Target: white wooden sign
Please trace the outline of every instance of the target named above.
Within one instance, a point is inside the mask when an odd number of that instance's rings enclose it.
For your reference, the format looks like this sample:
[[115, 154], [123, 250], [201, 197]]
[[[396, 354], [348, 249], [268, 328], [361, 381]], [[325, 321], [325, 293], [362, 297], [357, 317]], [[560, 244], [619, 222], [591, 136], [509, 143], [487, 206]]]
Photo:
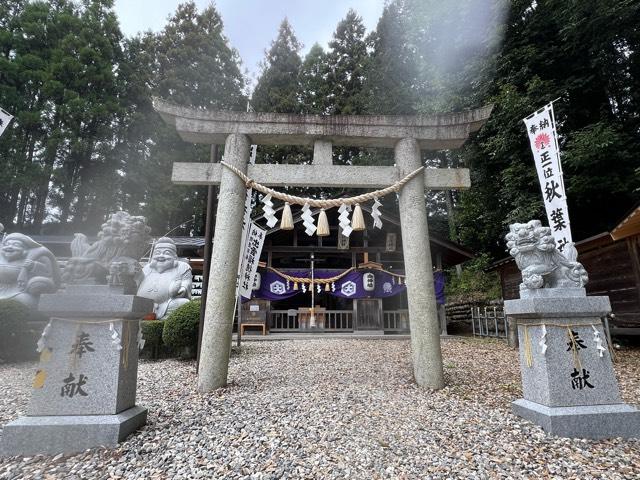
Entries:
[[396, 250], [397, 237], [395, 233], [387, 233], [386, 235], [385, 250], [387, 252], [395, 252]]

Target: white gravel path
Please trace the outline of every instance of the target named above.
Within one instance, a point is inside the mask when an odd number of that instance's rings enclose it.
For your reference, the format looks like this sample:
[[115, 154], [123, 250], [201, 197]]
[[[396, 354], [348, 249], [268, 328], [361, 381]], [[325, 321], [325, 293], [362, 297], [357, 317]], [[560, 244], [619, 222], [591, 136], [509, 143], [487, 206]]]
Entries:
[[[247, 342], [231, 359], [229, 387], [204, 396], [196, 392], [195, 363], [172, 360], [140, 363], [138, 403], [149, 408], [149, 424], [115, 449], [95, 449], [73, 456], [17, 458], [0, 460], [0, 479], [95, 479], [118, 478], [165, 479], [208, 478], [402, 479], [454, 478], [640, 478], [640, 440], [587, 441], [547, 437], [541, 429], [510, 414], [509, 403], [521, 393], [516, 353], [497, 340], [455, 339], [443, 341], [447, 387], [437, 392], [420, 389], [412, 382], [408, 341], [314, 339], [310, 340]], [[0, 365], [0, 425], [25, 412], [34, 364]], [[640, 350], [620, 353], [616, 368], [626, 402], [640, 402]]]

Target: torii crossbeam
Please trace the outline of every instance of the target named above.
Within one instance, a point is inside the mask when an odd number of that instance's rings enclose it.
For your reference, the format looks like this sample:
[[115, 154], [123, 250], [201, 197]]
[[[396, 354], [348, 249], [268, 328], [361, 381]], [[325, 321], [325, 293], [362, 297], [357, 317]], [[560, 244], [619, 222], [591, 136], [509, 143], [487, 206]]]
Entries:
[[[460, 148], [472, 132], [476, 131], [488, 120], [492, 106], [460, 113], [424, 116], [333, 116], [209, 111], [176, 106], [155, 98], [154, 108], [168, 124], [173, 125], [183, 140], [196, 143], [225, 145], [224, 159], [257, 182], [268, 186], [343, 187], [375, 189], [385, 187], [402, 178], [422, 165], [420, 151]], [[199, 369], [198, 386], [202, 392], [226, 386], [232, 335], [235, 283], [228, 280], [235, 278], [240, 253], [241, 221], [245, 196], [245, 184], [233, 172], [215, 163], [174, 163], [172, 181], [179, 184], [202, 185], [209, 184], [220, 185]], [[411, 179], [399, 193], [399, 203], [410, 322], [412, 354], [415, 380], [419, 385], [436, 389], [444, 386], [438, 321], [436, 307], [424, 190], [464, 189], [470, 186], [468, 169], [425, 169], [423, 174]], [[313, 165], [248, 165], [251, 144], [266, 145], [314, 145]], [[332, 164], [332, 145], [346, 146], [394, 148], [396, 166], [340, 166]]]

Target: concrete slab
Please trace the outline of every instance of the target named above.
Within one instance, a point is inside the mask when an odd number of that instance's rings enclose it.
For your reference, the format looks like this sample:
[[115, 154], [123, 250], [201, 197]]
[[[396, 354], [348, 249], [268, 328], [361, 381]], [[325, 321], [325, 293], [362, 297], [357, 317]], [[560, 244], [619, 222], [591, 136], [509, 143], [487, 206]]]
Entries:
[[595, 439], [619, 437], [628, 438], [640, 438], [640, 411], [633, 407], [625, 404], [580, 406], [566, 407], [549, 407], [523, 399], [519, 399], [512, 403], [513, 413], [540, 426], [549, 434], [562, 437]]
[[31, 416], [21, 417], [5, 426], [0, 441], [0, 456], [26, 456], [42, 454], [74, 453], [97, 447], [113, 447], [146, 423], [147, 409], [139, 406], [135, 406], [116, 415]]
[[85, 317], [96, 318], [118, 318], [137, 319], [153, 311], [153, 300], [133, 295], [112, 294], [99, 292], [94, 294], [78, 293], [61, 293], [40, 295], [39, 311], [43, 312], [50, 316], [77, 318]]

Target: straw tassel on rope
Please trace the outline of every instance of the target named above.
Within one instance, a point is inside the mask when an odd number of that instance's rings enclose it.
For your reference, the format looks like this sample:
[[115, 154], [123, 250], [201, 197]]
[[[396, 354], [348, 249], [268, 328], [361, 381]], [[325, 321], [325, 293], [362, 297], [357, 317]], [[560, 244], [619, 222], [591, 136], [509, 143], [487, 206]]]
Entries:
[[293, 222], [293, 218], [291, 208], [289, 203], [285, 202], [282, 214], [280, 226], [281, 230], [293, 230], [294, 227]]
[[330, 232], [327, 215], [324, 208], [320, 212], [317, 223], [316, 235], [320, 237], [329, 236]]
[[359, 204], [356, 204], [352, 215], [351, 226], [354, 231], [362, 231], [366, 229], [366, 227], [362, 210]]

